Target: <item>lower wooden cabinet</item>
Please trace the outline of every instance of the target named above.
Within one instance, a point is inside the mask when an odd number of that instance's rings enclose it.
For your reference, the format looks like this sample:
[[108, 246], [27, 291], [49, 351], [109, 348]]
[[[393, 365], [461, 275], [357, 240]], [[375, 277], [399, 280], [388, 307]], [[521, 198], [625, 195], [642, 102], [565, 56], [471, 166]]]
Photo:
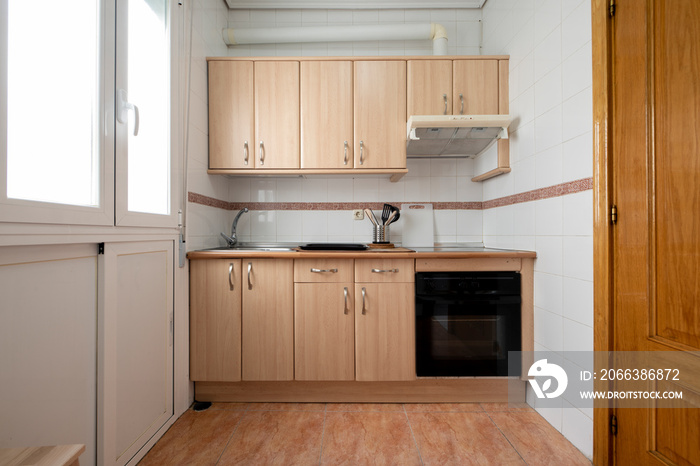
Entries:
[[294, 316], [293, 259], [243, 259], [242, 267], [242, 381], [261, 381], [294, 380]]
[[414, 283], [356, 283], [355, 288], [355, 337], [356, 381], [392, 381], [415, 380], [415, 348]]
[[355, 331], [353, 283], [295, 283], [295, 379], [324, 381], [337, 380], [354, 380], [355, 373], [354, 336]]
[[217, 259], [190, 261], [190, 379], [197, 381], [241, 381], [241, 259]]

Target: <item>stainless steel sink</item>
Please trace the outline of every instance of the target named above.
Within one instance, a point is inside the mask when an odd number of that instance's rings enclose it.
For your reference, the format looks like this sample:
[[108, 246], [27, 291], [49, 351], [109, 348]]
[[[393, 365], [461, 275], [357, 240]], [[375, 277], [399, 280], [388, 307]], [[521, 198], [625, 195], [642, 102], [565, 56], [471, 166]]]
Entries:
[[258, 251], [287, 252], [294, 251], [298, 246], [297, 244], [283, 243], [267, 243], [245, 242], [237, 244], [231, 248], [227, 246], [205, 249], [208, 251]]

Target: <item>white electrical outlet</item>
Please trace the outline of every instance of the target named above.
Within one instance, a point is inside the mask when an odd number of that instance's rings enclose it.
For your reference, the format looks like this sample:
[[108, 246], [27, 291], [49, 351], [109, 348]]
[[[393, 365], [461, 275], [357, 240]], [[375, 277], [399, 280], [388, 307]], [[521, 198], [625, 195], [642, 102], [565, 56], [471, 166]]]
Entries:
[[364, 218], [364, 211], [360, 209], [355, 209], [357, 210], [353, 210], [353, 219], [356, 220], [363, 220]]

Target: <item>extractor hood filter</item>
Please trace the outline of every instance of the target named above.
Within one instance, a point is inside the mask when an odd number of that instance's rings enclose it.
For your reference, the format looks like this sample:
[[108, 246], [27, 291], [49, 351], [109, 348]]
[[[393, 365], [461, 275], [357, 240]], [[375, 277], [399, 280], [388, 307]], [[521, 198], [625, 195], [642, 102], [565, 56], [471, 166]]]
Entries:
[[490, 147], [496, 140], [508, 138], [507, 129], [511, 121], [509, 115], [448, 115], [444, 116], [410, 116], [407, 125], [407, 157], [433, 157], [437, 156], [452, 157], [474, 157]]

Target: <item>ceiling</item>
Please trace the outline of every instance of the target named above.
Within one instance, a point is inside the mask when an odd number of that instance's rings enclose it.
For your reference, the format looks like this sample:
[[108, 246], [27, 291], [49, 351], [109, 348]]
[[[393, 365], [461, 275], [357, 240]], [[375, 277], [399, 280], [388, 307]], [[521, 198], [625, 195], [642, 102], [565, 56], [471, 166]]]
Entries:
[[441, 9], [446, 8], [450, 9], [481, 8], [486, 0], [359, 0], [355, 1], [341, 0], [225, 0], [230, 9]]

